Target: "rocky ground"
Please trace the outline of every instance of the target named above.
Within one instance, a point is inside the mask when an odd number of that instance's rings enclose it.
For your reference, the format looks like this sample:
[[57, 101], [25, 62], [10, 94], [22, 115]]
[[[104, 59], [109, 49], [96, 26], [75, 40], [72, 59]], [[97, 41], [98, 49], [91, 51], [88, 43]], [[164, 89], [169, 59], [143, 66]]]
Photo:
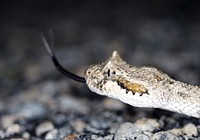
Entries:
[[112, 51], [117, 50], [124, 59], [130, 64], [138, 66], [154, 66], [169, 74], [174, 79], [196, 85], [200, 85], [200, 23], [199, 19], [200, 11], [200, 3], [183, 1], [163, 2], [156, 1], [134, 2], [125, 2], [123, 3], [115, 1], [105, 2], [80, 1], [74, 2], [58, 2], [48, 1], [38, 2], [30, 1], [28, 2], [22, 2], [2, 3], [0, 15], [1, 20], [0, 59], [0, 139], [12, 139], [49, 140], [53, 139], [58, 140], [62, 139], [67, 140], [150, 140], [179, 140], [200, 139], [200, 120], [176, 113], [157, 109], [134, 108], [119, 101], [97, 95], [89, 90], [86, 85], [71, 80], [63, 76], [56, 70], [49, 57], [41, 40], [41, 32], [48, 31], [50, 27], [54, 33], [54, 49], [58, 58], [65, 68], [79, 75], [83, 75], [85, 70], [89, 65], [101, 62], [105, 60], [111, 55]]

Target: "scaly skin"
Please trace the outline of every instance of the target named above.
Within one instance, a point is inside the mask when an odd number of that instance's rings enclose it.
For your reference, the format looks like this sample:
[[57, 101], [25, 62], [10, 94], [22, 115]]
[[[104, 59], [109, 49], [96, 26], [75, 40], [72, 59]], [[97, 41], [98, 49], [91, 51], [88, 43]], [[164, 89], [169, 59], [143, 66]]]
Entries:
[[171, 78], [166, 74], [153, 67], [135, 67], [128, 64], [122, 60], [115, 50], [112, 55], [106, 62], [99, 64], [91, 66], [86, 70], [85, 75], [86, 82], [90, 90], [98, 94], [121, 100], [123, 102], [131, 105], [137, 107], [160, 108], [162, 109], [180, 113], [193, 117], [200, 118], [200, 87], [186, 84], [175, 80]]

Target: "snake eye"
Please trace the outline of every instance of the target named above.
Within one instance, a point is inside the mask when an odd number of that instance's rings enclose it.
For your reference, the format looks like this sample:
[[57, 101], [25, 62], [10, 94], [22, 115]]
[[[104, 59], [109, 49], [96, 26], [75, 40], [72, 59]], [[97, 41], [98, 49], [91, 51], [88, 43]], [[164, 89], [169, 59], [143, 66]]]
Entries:
[[106, 77], [111, 77], [116, 74], [116, 71], [112, 71], [109, 69], [105, 72], [103, 73], [106, 75], [108, 76]]
[[109, 78], [110, 76], [110, 69], [108, 69], [107, 74]]

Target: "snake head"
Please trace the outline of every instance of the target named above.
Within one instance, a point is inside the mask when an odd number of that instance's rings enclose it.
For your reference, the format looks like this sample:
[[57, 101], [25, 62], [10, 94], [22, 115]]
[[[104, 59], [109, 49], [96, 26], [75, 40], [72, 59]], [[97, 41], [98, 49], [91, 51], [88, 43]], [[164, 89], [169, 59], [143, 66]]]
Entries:
[[114, 51], [112, 54], [112, 56], [106, 61], [102, 63], [95, 65], [91, 65], [85, 72], [85, 76], [86, 82], [88, 86], [90, 89], [91, 90], [99, 94], [104, 95], [103, 91], [104, 85], [105, 85], [107, 81], [112, 80], [114, 81], [118, 76], [122, 74], [122, 72], [120, 68], [122, 65], [126, 64], [126, 62], [122, 60], [122, 59], [117, 52], [118, 51]]

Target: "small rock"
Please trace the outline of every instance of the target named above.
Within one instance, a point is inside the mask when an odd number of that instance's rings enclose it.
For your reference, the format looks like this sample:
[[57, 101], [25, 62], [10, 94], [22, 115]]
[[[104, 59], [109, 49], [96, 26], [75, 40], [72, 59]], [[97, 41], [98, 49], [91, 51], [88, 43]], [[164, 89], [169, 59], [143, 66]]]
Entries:
[[20, 118], [19, 116], [9, 115], [5, 115], [1, 117], [3, 118], [0, 119], [0, 124], [1, 122], [2, 128], [4, 128], [5, 129], [14, 124], [15, 121]]
[[149, 140], [151, 135], [152, 134], [147, 134], [143, 133], [138, 130], [137, 129], [134, 124], [128, 122], [123, 124], [122, 125], [117, 131], [115, 135], [114, 140], [125, 140], [129, 139], [133, 140], [131, 139], [138, 140]]
[[[150, 140], [150, 137], [147, 135], [140, 132], [135, 132], [137, 133], [133, 133], [131, 136], [130, 138], [129, 136], [129, 139], [138, 140]], [[122, 139], [117, 139], [120, 140]], [[126, 140], [125, 138], [124, 140]]]
[[56, 129], [52, 129], [54, 130], [50, 130], [47, 134], [46, 133], [45, 140], [50, 140], [53, 139], [51, 140], [56, 139], [58, 138], [57, 134], [58, 136], [58, 130]]
[[73, 131], [71, 127], [67, 126], [63, 127], [62, 126], [59, 130], [58, 128], [58, 137], [56, 138], [62, 139], [66, 136], [72, 133]]
[[12, 125], [7, 128], [5, 133], [7, 137], [9, 137], [15, 134], [20, 134], [22, 131], [22, 127], [21, 129], [20, 125], [16, 124], [14, 124]]
[[55, 124], [56, 126], [60, 126], [59, 127], [64, 125], [68, 120], [71, 121], [70, 118], [75, 117], [73, 115], [69, 114], [70, 115], [60, 114], [55, 114], [57, 115], [53, 116], [52, 120], [54, 125]]
[[153, 133], [146, 131], [141, 133], [151, 138], [153, 134]]
[[76, 136], [75, 134], [71, 134], [69, 135], [62, 139], [65, 140], [75, 140]]
[[85, 130], [91, 133], [98, 134], [105, 132], [104, 131], [91, 126], [92, 125], [86, 125]]
[[184, 134], [186, 134], [188, 136], [197, 136], [198, 135], [198, 131], [196, 126], [194, 124], [190, 123], [188, 124], [186, 124], [183, 128], [182, 130]]
[[85, 122], [84, 122], [80, 120], [75, 120], [77, 121], [74, 121], [70, 123], [73, 128], [76, 132], [83, 132], [83, 131], [86, 126]]
[[50, 122], [44, 122], [40, 124], [36, 129], [36, 135], [39, 136], [40, 136], [45, 133], [53, 129], [54, 129], [54, 127], [52, 123]]
[[90, 125], [95, 128], [99, 129], [104, 130], [108, 128], [112, 125], [112, 120], [105, 118], [101, 116], [102, 117], [99, 116], [95, 116], [97, 117], [92, 117], [90, 120]]
[[119, 127], [121, 128], [118, 128], [115, 134], [114, 140], [123, 140], [130, 139], [134, 139], [135, 136], [134, 133], [139, 132], [140, 132], [136, 126], [129, 122], [127, 122], [123, 124]]
[[22, 138], [26, 140], [29, 140], [31, 136], [30, 133], [26, 132], [25, 131], [22, 135]]
[[91, 136], [92, 140], [105, 140], [102, 136], [94, 135]]
[[166, 131], [169, 132], [177, 136], [179, 136], [183, 134], [182, 129], [178, 128], [176, 128]]
[[75, 140], [92, 140], [91, 135], [90, 133], [84, 134], [86, 133], [82, 133], [78, 135]]
[[177, 136], [169, 132], [165, 132], [164, 131], [156, 133], [152, 136], [151, 140], [180, 140]]
[[106, 136], [104, 136], [104, 140], [113, 140], [114, 138], [114, 134], [110, 134]]
[[62, 139], [66, 137], [67, 136], [72, 133], [73, 129], [72, 131], [71, 127], [67, 126], [63, 127], [59, 128], [61, 129], [53, 129], [48, 132], [45, 137], [45, 140], [47, 140], [54, 139], [52, 140], [57, 139], [55, 140], [59, 139]]
[[160, 126], [160, 125], [156, 119], [150, 119], [142, 118], [144, 119], [140, 119], [135, 122], [134, 125], [137, 125], [135, 126], [143, 132], [145, 131], [152, 132], [155, 130], [158, 130]]
[[196, 138], [185, 135], [181, 135], [181, 136], [180, 140], [199, 140], [199, 138]]

